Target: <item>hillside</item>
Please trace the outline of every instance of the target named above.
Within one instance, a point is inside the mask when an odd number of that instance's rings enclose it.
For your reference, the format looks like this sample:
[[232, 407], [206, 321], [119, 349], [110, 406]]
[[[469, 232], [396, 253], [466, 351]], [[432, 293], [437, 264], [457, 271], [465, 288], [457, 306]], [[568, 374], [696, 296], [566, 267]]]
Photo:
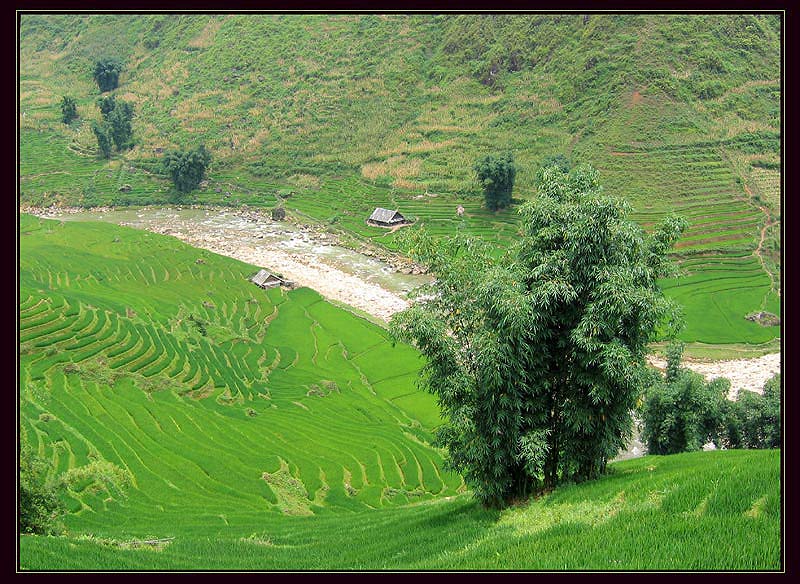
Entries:
[[183, 244], [174, 238], [101, 223], [49, 221], [22, 214], [20, 241], [20, 431], [65, 483], [66, 537], [22, 536], [19, 542], [22, 569], [511, 569], [778, 569], [780, 565], [780, 453], [776, 451], [725, 451], [645, 458], [612, 464], [612, 474], [596, 482], [563, 487], [529, 504], [497, 513], [477, 508], [459, 477], [443, 469], [441, 453], [430, 445], [432, 430], [440, 423], [434, 398], [414, 387], [421, 358], [411, 346], [392, 345], [383, 329], [327, 303], [309, 289], [263, 291], [246, 281], [256, 267]]
[[[475, 158], [490, 152], [512, 149], [519, 167], [515, 194], [520, 200], [534, 195], [532, 178], [543, 157], [559, 154], [599, 167], [605, 189], [630, 199], [638, 220], [647, 227], [671, 209], [685, 215], [692, 224], [676, 250], [690, 279], [664, 284], [685, 305], [688, 325], [683, 340], [707, 343], [765, 343], [779, 335], [778, 327], [762, 327], [743, 318], [762, 309], [779, 314], [780, 212], [780, 17], [773, 15], [400, 15], [25, 15], [20, 20], [20, 167], [22, 204], [130, 205], [168, 202], [171, 192], [158, 164], [162, 150], [204, 143], [215, 157], [207, 184], [195, 195], [194, 202], [273, 207], [286, 197], [289, 210], [394, 248], [393, 237], [363, 223], [374, 206], [396, 206], [435, 233], [449, 234], [459, 227], [503, 246], [517, 231], [514, 210], [494, 214], [483, 211], [471, 168]], [[89, 121], [100, 117], [94, 102], [99, 93], [90, 73], [95, 59], [111, 55], [126, 62], [116, 96], [135, 104], [135, 148], [109, 162], [98, 160]], [[76, 98], [80, 119], [67, 127], [59, 121], [58, 102], [65, 93]], [[459, 203], [467, 209], [463, 225], [453, 212]]]
[[[438, 235], [464, 229], [502, 246], [517, 234], [515, 211], [485, 212], [471, 168], [476, 158], [492, 151], [513, 150], [519, 169], [514, 193], [519, 200], [534, 196], [532, 176], [543, 158], [558, 154], [598, 167], [607, 190], [632, 201], [636, 219], [647, 227], [672, 209], [686, 216], [692, 224], [676, 250], [690, 278], [665, 284], [669, 294], [685, 303], [688, 325], [683, 340], [707, 343], [766, 343], [780, 334], [777, 326], [764, 327], [743, 318], [762, 309], [779, 315], [780, 211], [780, 17], [773, 15], [413, 15], [22, 15], [20, 32], [20, 202], [24, 204], [132, 205], [167, 203], [172, 195], [159, 163], [162, 150], [205, 144], [214, 156], [208, 180], [191, 200], [201, 203], [273, 207], [283, 201], [291, 215], [302, 215], [395, 249], [394, 237], [363, 222], [375, 206], [396, 207]], [[92, 64], [102, 56], [116, 56], [126, 63], [115, 95], [135, 105], [135, 148], [108, 161], [100, 161], [89, 121], [99, 118]], [[68, 126], [60, 123], [58, 103], [66, 93], [77, 100], [79, 119]], [[454, 214], [458, 203], [467, 209], [463, 221]]]

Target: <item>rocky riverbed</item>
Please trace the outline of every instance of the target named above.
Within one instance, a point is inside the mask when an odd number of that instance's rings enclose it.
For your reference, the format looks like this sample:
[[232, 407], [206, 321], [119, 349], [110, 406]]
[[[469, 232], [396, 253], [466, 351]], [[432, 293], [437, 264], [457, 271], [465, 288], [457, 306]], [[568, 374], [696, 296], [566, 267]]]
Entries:
[[[344, 249], [335, 233], [328, 232], [322, 227], [304, 223], [273, 222], [268, 213], [251, 209], [166, 208], [133, 210], [53, 208], [47, 209], [21, 208], [20, 211], [51, 218], [110, 221], [173, 236], [192, 245], [274, 271], [302, 286], [313, 288], [327, 298], [346, 304], [387, 322], [391, 315], [409, 306], [406, 292], [432, 279], [424, 274], [424, 268], [378, 248], [364, 244], [356, 251]], [[742, 390], [761, 392], [766, 381], [780, 371], [781, 353], [773, 353], [759, 358], [722, 361], [706, 361], [685, 359], [683, 365], [704, 375], [708, 379], [725, 376], [732, 382], [729, 397], [734, 398]], [[666, 366], [663, 359], [651, 357], [650, 363], [661, 370]]]

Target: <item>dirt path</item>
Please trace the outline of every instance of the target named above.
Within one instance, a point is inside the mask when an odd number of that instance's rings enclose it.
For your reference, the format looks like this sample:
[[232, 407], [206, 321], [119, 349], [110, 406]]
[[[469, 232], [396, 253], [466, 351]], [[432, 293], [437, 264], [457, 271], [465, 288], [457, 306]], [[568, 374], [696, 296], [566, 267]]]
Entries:
[[[757, 207], [764, 215], [766, 219], [765, 225], [761, 228], [759, 240], [757, 247], [754, 252], [760, 263], [765, 273], [769, 276], [771, 283], [771, 290], [775, 290], [780, 297], [780, 287], [776, 285], [774, 277], [770, 270], [768, 270], [762, 253], [762, 249], [766, 236], [767, 229], [778, 222], [774, 221], [770, 212], [765, 206], [762, 205]], [[751, 190], [743, 180], [743, 185], [748, 197], [752, 199], [753, 195]]]

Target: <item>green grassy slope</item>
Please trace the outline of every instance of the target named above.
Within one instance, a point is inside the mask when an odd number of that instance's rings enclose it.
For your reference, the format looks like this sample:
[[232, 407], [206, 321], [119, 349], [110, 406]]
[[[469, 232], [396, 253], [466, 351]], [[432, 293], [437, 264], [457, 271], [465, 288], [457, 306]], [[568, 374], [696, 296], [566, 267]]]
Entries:
[[[169, 569], [598, 568], [777, 569], [780, 561], [779, 452], [733, 451], [646, 458], [613, 465], [612, 475], [592, 484], [564, 487], [530, 504], [498, 514], [477, 508], [458, 477], [442, 469], [441, 453], [429, 445], [432, 430], [439, 422], [434, 399], [414, 387], [421, 357], [411, 347], [390, 344], [384, 330], [331, 305], [309, 289], [262, 291], [245, 280], [256, 268], [178, 242], [173, 238], [100, 223], [59, 222], [22, 215], [20, 243], [20, 430], [67, 484], [66, 537], [22, 536], [19, 561], [22, 569]], [[135, 543], [150, 539], [166, 539], [157, 547]]]
[[353, 514], [285, 518], [252, 513], [242, 525], [219, 525], [210, 517], [191, 515], [138, 536], [173, 539], [162, 546], [130, 546], [135, 539], [127, 526], [104, 526], [87, 534], [53, 537], [23, 536], [20, 541], [21, 565], [26, 569], [201, 569], [274, 570], [333, 569], [356, 570], [438, 569], [453, 570], [778, 570], [781, 566], [779, 464], [778, 451], [717, 451], [635, 459], [612, 465], [611, 475], [594, 482], [562, 488], [527, 505], [498, 513], [481, 509], [466, 495]]
[[[183, 15], [22, 15], [20, 37], [20, 110], [21, 202], [27, 204], [146, 204], [167, 202], [171, 188], [158, 169], [159, 149], [206, 144], [215, 158], [207, 181], [194, 200], [211, 204], [276, 206], [278, 192], [292, 192], [286, 208], [395, 248], [392, 236], [363, 222], [375, 205], [396, 207], [439, 235], [463, 229], [503, 246], [516, 235], [517, 218], [512, 209], [496, 215], [485, 212], [470, 168], [477, 157], [492, 151], [512, 149], [520, 168], [514, 195], [520, 200], [535, 196], [531, 180], [541, 158], [559, 153], [598, 166], [605, 189], [629, 199], [646, 227], [673, 209], [687, 216], [692, 225], [678, 245], [680, 258], [689, 258], [694, 279], [668, 285], [669, 293], [685, 302], [689, 323], [683, 340], [711, 343], [759, 343], [779, 335], [778, 327], [763, 328], [743, 317], [761, 309], [778, 313], [779, 228], [768, 229], [765, 250], [767, 274], [754, 254], [763, 224], [780, 220], [780, 18], [775, 15], [591, 15], [587, 22], [582, 15]], [[108, 162], [98, 160], [89, 121], [99, 117], [91, 72], [94, 58], [117, 55], [127, 63], [116, 95], [135, 104], [135, 149]], [[77, 99], [80, 119], [68, 127], [60, 123], [58, 103], [65, 93]], [[707, 294], [710, 289], [741, 289], [743, 294], [734, 302]], [[739, 269], [724, 270], [739, 261], [762, 272], [740, 281]], [[458, 203], [468, 211], [463, 222], [454, 215]]]
[[384, 330], [327, 303], [309, 289], [262, 291], [246, 280], [256, 269], [243, 263], [188, 247], [174, 239], [98, 223], [68, 224], [22, 216], [20, 338], [22, 428], [42, 455], [52, 460], [59, 472], [87, 472], [89, 464], [115, 465], [129, 478], [134, 492], [122, 499], [110, 485], [79, 484], [70, 494], [71, 526], [89, 529], [98, 522], [127, 524], [133, 516], [144, 531], [191, 512], [226, 525], [254, 513], [308, 514], [336, 509], [363, 510], [458, 492], [461, 479], [441, 470], [441, 453], [429, 446], [430, 429], [439, 422], [432, 396], [419, 393], [414, 382], [421, 363], [418, 353], [405, 345], [392, 346]]

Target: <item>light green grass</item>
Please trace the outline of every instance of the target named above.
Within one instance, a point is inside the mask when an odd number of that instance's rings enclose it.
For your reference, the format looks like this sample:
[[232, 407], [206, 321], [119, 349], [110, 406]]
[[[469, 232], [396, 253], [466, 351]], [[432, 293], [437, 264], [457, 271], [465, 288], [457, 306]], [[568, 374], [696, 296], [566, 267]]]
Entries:
[[[71, 476], [65, 496], [67, 535], [60, 537], [23, 536], [20, 541], [21, 569], [676, 569], [777, 569], [780, 565], [779, 453], [751, 451], [714, 452], [638, 459], [612, 465], [611, 475], [593, 483], [563, 487], [527, 505], [497, 513], [478, 508], [459, 477], [443, 469], [441, 452], [430, 446], [432, 430], [441, 422], [433, 398], [415, 388], [421, 356], [409, 346], [391, 344], [385, 330], [327, 303], [309, 289], [261, 291], [246, 280], [255, 267], [185, 245], [170, 237], [99, 223], [60, 222], [20, 216], [20, 428], [39, 455], [52, 462], [53, 476]], [[153, 546], [136, 542], [164, 539]]]
[[[20, 538], [22, 566], [27, 569], [74, 569], [399, 570], [476, 570], [777, 570], [781, 568], [779, 458], [778, 451], [716, 451], [659, 457], [651, 456], [613, 464], [611, 474], [591, 483], [564, 487], [525, 506], [510, 508], [500, 513], [483, 510], [465, 495], [364, 512], [280, 518], [267, 514], [246, 515], [232, 508], [225, 515], [228, 524], [213, 515], [194, 514], [135, 536], [123, 526], [98, 529], [91, 534], [52, 538], [29, 536]], [[128, 547], [132, 539], [174, 537], [160, 549]]]

